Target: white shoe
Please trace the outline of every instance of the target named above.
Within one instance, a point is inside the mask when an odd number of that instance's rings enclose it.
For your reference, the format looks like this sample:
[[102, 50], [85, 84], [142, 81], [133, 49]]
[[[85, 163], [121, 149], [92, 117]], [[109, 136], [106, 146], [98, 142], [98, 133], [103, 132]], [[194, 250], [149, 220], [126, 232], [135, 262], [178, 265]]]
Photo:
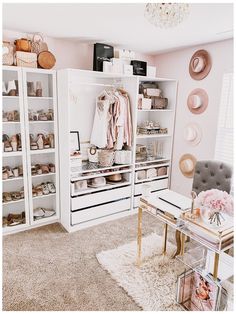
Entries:
[[7, 95], [7, 92], [5, 83], [3, 80], [2, 85], [2, 95], [5, 96]]
[[8, 82], [7, 95], [12, 96], [16, 96], [16, 85], [14, 80]]

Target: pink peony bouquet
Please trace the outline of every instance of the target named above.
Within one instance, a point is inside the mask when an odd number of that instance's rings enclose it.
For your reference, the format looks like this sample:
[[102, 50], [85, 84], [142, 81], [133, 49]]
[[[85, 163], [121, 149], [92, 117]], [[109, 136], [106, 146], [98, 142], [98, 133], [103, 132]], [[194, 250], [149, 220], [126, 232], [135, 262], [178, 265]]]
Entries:
[[213, 212], [218, 213], [225, 213], [231, 216], [233, 215], [233, 197], [226, 192], [225, 191], [221, 191], [217, 189], [210, 189], [212, 190], [203, 191], [199, 193], [196, 199], [196, 203], [195, 204], [199, 207], [203, 207], [208, 208], [213, 214]]

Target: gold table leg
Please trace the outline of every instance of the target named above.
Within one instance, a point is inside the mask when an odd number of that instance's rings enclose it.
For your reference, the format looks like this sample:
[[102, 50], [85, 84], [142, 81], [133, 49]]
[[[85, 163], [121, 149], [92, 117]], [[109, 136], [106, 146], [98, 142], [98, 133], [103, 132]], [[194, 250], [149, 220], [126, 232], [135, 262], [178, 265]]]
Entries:
[[180, 254], [181, 250], [181, 232], [178, 230], [176, 230], [175, 236], [176, 240], [176, 244], [177, 246], [176, 251], [172, 257], [173, 258], [174, 258], [178, 255]]
[[185, 241], [186, 237], [184, 233], [182, 233], [181, 236], [181, 252], [180, 253], [182, 257], [184, 255]]
[[214, 280], [216, 280], [218, 275], [218, 271], [219, 259], [219, 253], [215, 253], [214, 260], [214, 265], [213, 276]]
[[142, 209], [143, 208], [139, 207], [138, 214], [138, 228], [137, 245], [137, 252], [138, 250], [137, 259], [137, 266], [140, 267], [141, 265], [141, 250], [142, 234]]
[[165, 224], [164, 227], [164, 236], [163, 251], [163, 255], [165, 255], [166, 254], [167, 240], [168, 224]]

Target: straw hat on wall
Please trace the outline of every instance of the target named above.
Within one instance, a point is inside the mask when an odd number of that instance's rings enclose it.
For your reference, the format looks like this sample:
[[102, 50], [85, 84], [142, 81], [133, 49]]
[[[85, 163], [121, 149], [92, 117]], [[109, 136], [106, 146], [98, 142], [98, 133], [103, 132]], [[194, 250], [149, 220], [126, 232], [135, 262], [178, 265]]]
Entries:
[[189, 64], [189, 72], [191, 77], [195, 80], [201, 80], [207, 76], [211, 69], [212, 64], [211, 62], [211, 58], [207, 51], [205, 50], [199, 50], [195, 52], [192, 57]]
[[187, 101], [187, 105], [190, 111], [194, 114], [199, 114], [203, 113], [206, 109], [208, 105], [208, 96], [205, 90], [204, 90], [200, 88], [196, 88], [198, 89], [194, 89], [189, 95]]
[[194, 146], [198, 145], [201, 140], [202, 136], [202, 131], [200, 127], [197, 123], [189, 123], [189, 124], [185, 126], [184, 131], [184, 137], [185, 141], [186, 141], [190, 144]]
[[194, 174], [194, 171], [196, 163], [196, 159], [193, 155], [189, 154], [185, 154], [180, 158], [179, 163], [179, 167], [182, 173], [185, 177], [192, 178]]

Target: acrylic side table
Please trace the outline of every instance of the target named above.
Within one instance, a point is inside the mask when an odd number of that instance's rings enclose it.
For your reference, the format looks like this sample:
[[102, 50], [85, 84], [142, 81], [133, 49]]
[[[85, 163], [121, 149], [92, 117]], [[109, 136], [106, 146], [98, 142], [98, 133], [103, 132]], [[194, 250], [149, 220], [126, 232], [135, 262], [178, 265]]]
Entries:
[[189, 214], [190, 210], [183, 211], [169, 204], [164, 203], [156, 196], [140, 197], [140, 204], [138, 214], [138, 227], [137, 244], [138, 248], [137, 257], [137, 266], [140, 267], [141, 263], [142, 232], [142, 215], [144, 211], [155, 217], [164, 224], [163, 249], [162, 253], [166, 255], [166, 247], [167, 241], [168, 225], [176, 230], [176, 244], [177, 248], [173, 257], [177, 257], [180, 261], [184, 262], [185, 246], [185, 239], [188, 237], [214, 253], [214, 262], [213, 277], [215, 281], [217, 279], [219, 262], [221, 252], [227, 252], [233, 245], [234, 231], [233, 226], [223, 231], [209, 230], [198, 221], [191, 219]]

